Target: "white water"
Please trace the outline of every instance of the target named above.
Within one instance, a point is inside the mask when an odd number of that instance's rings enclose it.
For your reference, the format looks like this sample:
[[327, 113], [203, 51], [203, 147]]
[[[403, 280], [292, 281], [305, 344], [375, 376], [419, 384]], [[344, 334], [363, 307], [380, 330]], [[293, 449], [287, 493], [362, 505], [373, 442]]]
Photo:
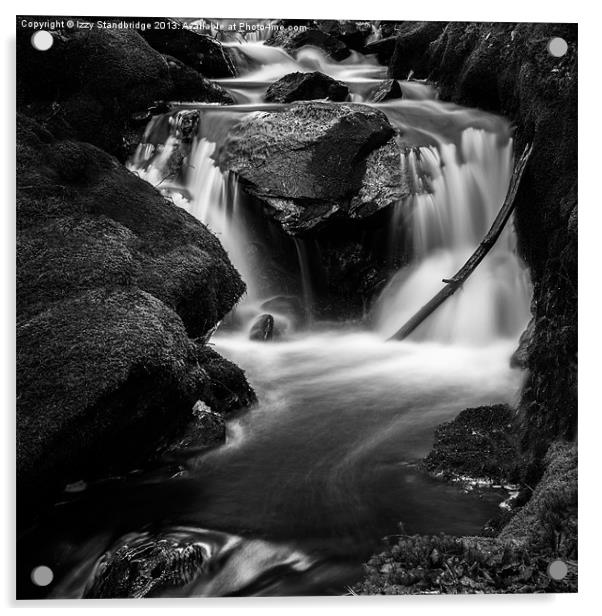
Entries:
[[[405, 233], [413, 246], [414, 262], [396, 274], [379, 299], [377, 307], [378, 330], [386, 336], [392, 335], [443, 286], [442, 279], [451, 277], [465, 262], [485, 236], [504, 200], [512, 171], [512, 141], [500, 142], [497, 134], [467, 127], [462, 133], [459, 144], [440, 142], [437, 147], [426, 147], [419, 150], [432, 190], [432, 194], [419, 194], [398, 205], [394, 221], [393, 234]], [[512, 229], [507, 228], [484, 261], [458, 292], [421, 325], [413, 338], [480, 344], [486, 344], [503, 337], [515, 337], [525, 326], [529, 313], [529, 291], [527, 274], [516, 256], [515, 239]]]

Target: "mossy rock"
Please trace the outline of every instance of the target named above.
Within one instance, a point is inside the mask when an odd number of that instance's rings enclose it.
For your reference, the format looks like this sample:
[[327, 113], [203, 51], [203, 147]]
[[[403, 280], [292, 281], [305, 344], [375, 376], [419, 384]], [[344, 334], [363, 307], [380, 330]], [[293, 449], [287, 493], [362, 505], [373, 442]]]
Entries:
[[500, 404], [467, 409], [461, 412], [454, 420], [440, 425], [436, 430], [433, 448], [424, 461], [424, 466], [429, 472], [451, 479], [475, 479], [502, 482], [516, 478], [517, 448], [513, 431], [513, 421], [514, 413], [509, 406]]
[[211, 83], [194, 69], [173, 58], [167, 58], [151, 47], [137, 31], [111, 29], [73, 30], [67, 29], [53, 32], [54, 44], [47, 52], [42, 53], [33, 49], [30, 40], [31, 32], [18, 27], [17, 44], [19, 67], [17, 75], [17, 102], [19, 110], [31, 116], [57, 136], [89, 142], [125, 160], [130, 151], [124, 137], [130, 129], [132, 116], [145, 111], [158, 100], [191, 100], [229, 104], [234, 101], [221, 87]]
[[194, 403], [201, 399], [220, 415], [250, 403], [255, 398], [241, 371], [202, 344], [209, 333], [237, 302], [245, 287], [216, 237], [203, 224], [162, 197], [155, 189], [126, 170], [118, 161], [90, 144], [59, 140], [26, 116], [17, 117], [17, 467], [20, 502], [36, 501], [69, 481], [119, 468], [152, 452], [158, 440], [177, 430], [190, 419]]

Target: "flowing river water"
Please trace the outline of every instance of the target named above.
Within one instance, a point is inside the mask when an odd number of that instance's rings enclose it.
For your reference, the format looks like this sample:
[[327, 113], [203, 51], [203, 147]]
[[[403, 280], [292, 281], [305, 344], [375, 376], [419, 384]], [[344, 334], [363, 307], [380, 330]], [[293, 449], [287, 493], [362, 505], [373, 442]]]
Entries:
[[[342, 593], [362, 575], [361, 563], [381, 547], [383, 537], [398, 532], [399, 521], [408, 533], [476, 534], [494, 513], [505, 494], [500, 490], [469, 492], [426, 476], [415, 463], [431, 449], [434, 428], [469, 406], [516, 401], [523, 376], [508, 361], [529, 318], [529, 280], [515, 253], [513, 230], [510, 226], [464, 287], [405, 342], [386, 341], [463, 263], [486, 233], [504, 198], [512, 168], [512, 138], [505, 119], [438, 101], [433, 87], [414, 81], [400, 82], [405, 97], [378, 105], [409, 146], [399, 159], [416, 182], [416, 194], [392, 208], [389, 250], [395, 251], [401, 243], [412, 247], [412, 262], [393, 276], [362, 323], [326, 323], [311, 319], [300, 329], [287, 311], [272, 311], [283, 337], [271, 343], [249, 341], [249, 327], [268, 301], [282, 293], [275, 281], [261, 279], [270, 246], [257, 253], [237, 182], [221, 173], [210, 158], [231, 127], [246, 114], [283, 108], [263, 101], [268, 84], [291, 72], [319, 70], [348, 84], [353, 102], [363, 103], [387, 72], [373, 57], [356, 54], [337, 64], [312, 47], [301, 50], [295, 60], [281, 49], [255, 42], [228, 43], [236, 57], [246, 59], [247, 73], [220, 82], [238, 101], [234, 106], [182, 103], [175, 112], [153, 119], [129, 168], [163, 191], [217, 234], [249, 288], [229, 326], [218, 329], [210, 341], [222, 355], [243, 368], [259, 399], [255, 407], [228, 420], [226, 444], [190, 460], [184, 473], [157, 469], [93, 487], [61, 506], [45, 530], [49, 540], [40, 547], [39, 557], [54, 565], [57, 578], [52, 597], [81, 597], [97, 561], [111, 543], [162, 532], [202, 546], [210, 565], [187, 585], [161, 593], [182, 596]], [[178, 183], [166, 179], [181, 112], [197, 108], [202, 115], [190, 152], [190, 169]], [[299, 241], [297, 249], [304, 310], [312, 313], [312, 275], [307, 263], [307, 246]]]

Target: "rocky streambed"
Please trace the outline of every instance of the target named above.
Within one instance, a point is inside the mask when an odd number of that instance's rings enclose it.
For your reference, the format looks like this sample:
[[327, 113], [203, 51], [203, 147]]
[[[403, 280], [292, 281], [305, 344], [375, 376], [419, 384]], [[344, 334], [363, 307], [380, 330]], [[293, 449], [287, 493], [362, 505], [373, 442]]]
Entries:
[[[96, 528], [87, 538], [103, 556], [81, 567], [88, 579], [74, 579], [72, 557], [86, 542], [71, 536], [58, 551], [51, 538], [42, 550], [64, 576], [56, 596], [154, 596], [184, 588], [194, 594], [340, 592], [346, 581], [359, 579], [358, 564], [375, 550], [374, 539], [348, 531], [355, 525], [375, 525], [376, 533], [403, 517], [409, 528], [367, 564], [367, 578], [353, 588], [365, 593], [570, 591], [576, 588], [576, 59], [576, 31], [571, 25], [283, 21], [306, 29], [275, 34], [253, 52], [196, 32], [56, 31], [52, 51], [44, 55], [30, 48], [28, 32], [19, 31], [17, 90], [17, 464], [20, 537], [19, 586], [22, 596], [44, 596], [28, 582], [35, 547], [49, 527], [61, 537], [79, 508], [90, 514], [90, 502], [67, 514], [52, 507], [62, 489], [155, 464], [179, 474], [206, 447], [229, 443], [194, 464], [193, 482], [147, 483], [132, 487], [109, 538]], [[435, 82], [442, 98], [512, 118], [517, 146], [533, 141], [535, 151], [518, 194], [516, 231], [533, 283], [532, 322], [516, 356], [526, 373], [519, 405], [510, 396], [517, 374], [501, 361], [463, 354], [467, 374], [447, 373], [457, 358], [440, 367], [440, 383], [423, 389], [436, 354], [405, 347], [395, 359], [373, 341], [348, 337], [293, 340], [279, 351], [213, 335], [223, 319], [231, 329], [256, 300], [245, 265], [262, 263], [262, 278], [280, 289], [269, 305], [276, 318], [260, 320], [256, 340], [271, 338], [284, 312], [306, 326], [308, 318], [362, 321], [395, 271], [409, 261], [417, 246], [401, 244], [390, 253], [391, 227], [400, 204], [436, 192], [436, 163], [423, 157], [441, 130], [451, 142], [454, 128], [503, 131], [494, 116], [455, 108], [445, 117], [435, 102], [410, 102], [430, 90]], [[208, 138], [221, 130], [220, 146], [202, 154], [222, 195], [233, 189], [221, 176], [236, 177], [236, 202], [256, 239], [234, 268], [234, 254], [215, 218], [209, 228], [198, 220], [194, 196], [184, 208], [174, 205], [174, 194], [184, 195], [199, 135]], [[476, 539], [493, 503], [473, 506], [480, 513], [460, 528], [453, 517], [440, 528], [451, 536], [434, 536], [416, 520], [446, 499], [463, 512], [461, 491], [427, 475], [481, 478], [484, 471], [492, 484], [515, 483], [521, 487], [514, 511], [496, 517]], [[245, 109], [257, 87], [235, 81], [262, 67], [263, 47], [283, 55], [286, 76], [271, 79], [265, 100], [277, 108]], [[256, 485], [248, 463], [269, 467], [275, 493], [282, 492], [269, 515], [238, 484]], [[209, 562], [251, 562], [257, 580], [203, 579]], [[353, 489], [375, 490], [354, 464], [368, 453], [387, 501], [347, 500]], [[373, 379], [385, 393], [348, 395], [362, 378], [353, 363], [357, 357], [371, 357]], [[173, 530], [137, 533], [125, 545], [119, 535], [141, 523], [144, 502], [152, 502], [152, 524], [171, 522]], [[308, 463], [327, 450], [320, 472], [308, 482], [287, 464], [291, 450]], [[145, 182], [122, 165], [139, 144], [152, 147], [136, 169], [161, 173]], [[571, 574], [564, 582], [550, 583], [544, 572], [551, 557], [569, 560]], [[551, 59], [541, 41], [558, 34], [568, 39], [570, 51], [564, 59]], [[296, 492], [312, 504], [292, 541], [282, 525], [298, 518]], [[292, 408], [300, 418], [309, 398], [318, 450], [305, 447], [310, 425], [289, 416]], [[366, 77], [341, 79], [328, 76], [331, 67], [355, 67], [359, 53]], [[173, 531], [174, 515], [155, 503], [159, 494], [178, 504], [184, 526]], [[366, 434], [358, 442], [342, 422], [323, 419], [333, 408]], [[477, 408], [438, 430], [434, 451], [427, 456], [434, 428], [468, 406]], [[492, 386], [469, 386], [469, 370], [484, 370]], [[278, 372], [287, 405], [273, 391], [265, 371]], [[387, 470], [401, 442], [408, 448], [395, 475]], [[442, 400], [448, 382], [460, 392], [456, 407]], [[254, 262], [269, 236], [274, 255]], [[417, 429], [413, 413], [418, 409], [432, 413]], [[158, 165], [168, 142], [178, 155]], [[285, 564], [296, 572], [287, 586], [280, 574]], [[193, 512], [203, 511], [193, 531], [185, 526]], [[407, 371], [397, 379], [390, 370], [395, 360]], [[200, 522], [215, 530], [194, 539]], [[254, 404], [260, 400], [244, 420], [234, 413]], [[333, 387], [344, 393], [336, 404], [329, 402]], [[204, 504], [190, 498], [190, 489], [206, 495]], [[390, 102], [408, 101], [401, 117]], [[426, 456], [422, 471], [404, 470]], [[317, 366], [334, 377], [332, 381], [314, 373]], [[372, 422], [361, 409], [379, 410]], [[281, 444], [264, 439], [273, 429]], [[338, 432], [340, 449], [327, 437]], [[235, 512], [246, 509], [244, 525]], [[277, 463], [288, 475], [273, 474]], [[424, 82], [400, 82], [409, 75]]]

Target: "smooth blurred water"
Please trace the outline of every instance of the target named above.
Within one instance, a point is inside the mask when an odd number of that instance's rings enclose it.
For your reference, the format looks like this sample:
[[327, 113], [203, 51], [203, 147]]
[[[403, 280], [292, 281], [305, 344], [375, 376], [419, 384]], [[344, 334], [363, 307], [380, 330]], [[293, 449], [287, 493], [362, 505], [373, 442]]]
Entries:
[[[259, 398], [257, 405], [227, 422], [227, 443], [207, 454], [190, 454], [181, 471], [171, 465], [89, 488], [45, 516], [24, 542], [57, 573], [52, 596], [81, 596], [97, 560], [112, 543], [123, 543], [129, 534], [163, 533], [203, 545], [210, 561], [207, 570], [185, 587], [164, 592], [168, 595], [299, 594], [340, 593], [361, 576], [361, 565], [402, 522], [406, 533], [476, 534], [504, 497], [500, 490], [473, 494], [425, 475], [416, 464], [431, 448], [434, 428], [469, 406], [516, 401], [523, 374], [509, 367], [509, 359], [528, 317], [529, 282], [515, 254], [513, 233], [510, 227], [461, 291], [420, 328], [409, 342], [388, 343], [384, 340], [441, 287], [441, 278], [452, 276], [482, 239], [502, 202], [511, 173], [512, 145], [508, 123], [502, 118], [440, 102], [432, 85], [402, 81], [403, 99], [376, 105], [387, 115], [405, 146], [399, 164], [411, 170], [418, 194], [394, 206], [391, 217], [390, 250], [410, 244], [412, 262], [393, 277], [376, 303], [371, 320], [360, 326], [312, 321], [302, 330], [287, 320], [283, 339], [269, 344], [248, 341], [247, 331], [265, 301], [281, 291], [258, 283], [266, 251], [252, 258], [253, 233], [246, 220], [235, 178], [226, 177], [214, 166], [212, 155], [233, 125], [248, 113], [283, 108], [262, 102], [268, 85], [289, 72], [319, 70], [348, 83], [354, 102], [364, 102], [387, 72], [373, 57], [353, 53], [345, 62], [334, 63], [313, 47], [301, 50], [294, 59], [281, 49], [241, 40], [228, 45], [248, 59], [249, 71], [234, 79], [220, 81], [239, 101], [235, 106], [180, 104], [179, 110], [200, 109], [199, 129], [187, 153], [187, 168], [178, 178], [168, 177], [172, 156], [183, 147], [176, 135], [178, 110], [152, 120], [141, 145], [128, 166], [216, 232], [249, 288], [239, 308], [239, 329], [218, 330], [210, 343], [223, 355], [244, 369]], [[303, 280], [300, 300], [311, 313], [312, 281], [306, 263], [311, 245], [297, 240], [296, 251]], [[281, 322], [288, 315], [274, 312]]]

